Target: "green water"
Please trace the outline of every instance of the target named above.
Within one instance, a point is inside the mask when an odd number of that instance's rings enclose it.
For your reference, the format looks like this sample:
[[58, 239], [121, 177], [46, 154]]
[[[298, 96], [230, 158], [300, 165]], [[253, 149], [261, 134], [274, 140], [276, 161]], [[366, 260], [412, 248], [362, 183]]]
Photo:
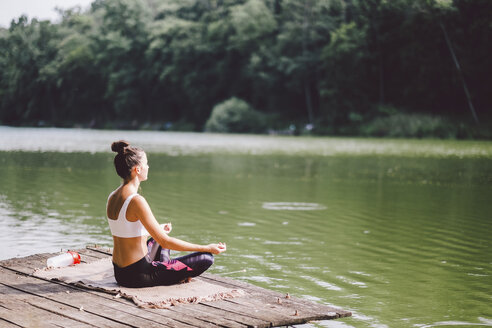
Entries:
[[160, 223], [172, 221], [174, 236], [198, 243], [227, 241], [229, 251], [217, 257], [211, 272], [353, 311], [353, 318], [317, 323], [320, 327], [445, 327], [492, 326], [492, 142], [409, 141], [401, 140], [259, 137], [137, 132], [48, 129], [44, 130], [0, 128], [0, 219], [3, 224], [0, 233], [0, 259], [78, 247], [93, 243], [111, 246], [112, 241], [105, 217], [105, 204], [108, 194], [121, 183], [114, 172], [109, 144], [116, 139], [125, 138], [147, 148], [150, 168], [149, 180], [142, 184], [141, 194], [145, 195]]

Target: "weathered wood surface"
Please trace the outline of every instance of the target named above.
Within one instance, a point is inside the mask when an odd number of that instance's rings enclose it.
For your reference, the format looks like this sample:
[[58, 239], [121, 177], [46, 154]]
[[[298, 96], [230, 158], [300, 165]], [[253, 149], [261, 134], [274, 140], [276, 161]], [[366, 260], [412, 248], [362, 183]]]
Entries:
[[[38, 254], [27, 257], [0, 261], [0, 327], [186, 327], [270, 327], [300, 324], [311, 321], [333, 319], [350, 316], [350, 312], [292, 297], [286, 298], [286, 295], [232, 279], [210, 274], [202, 274], [202, 279], [229, 287], [244, 289], [246, 296], [212, 302], [204, 302], [197, 304], [184, 304], [165, 309], [143, 309], [122, 298], [117, 298], [110, 294], [32, 276], [34, 269], [44, 267], [47, 258], [56, 254]], [[109, 249], [89, 246], [85, 249], [77, 250], [81, 255], [82, 262], [89, 262], [112, 255]]]

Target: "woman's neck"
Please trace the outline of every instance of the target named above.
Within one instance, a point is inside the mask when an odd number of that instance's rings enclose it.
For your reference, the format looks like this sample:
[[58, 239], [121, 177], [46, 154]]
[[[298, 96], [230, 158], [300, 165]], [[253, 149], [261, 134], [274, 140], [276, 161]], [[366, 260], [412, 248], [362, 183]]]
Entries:
[[130, 180], [124, 180], [123, 183], [123, 187], [131, 188], [133, 191], [133, 193], [136, 193], [138, 190], [140, 183], [138, 177], [136, 177]]

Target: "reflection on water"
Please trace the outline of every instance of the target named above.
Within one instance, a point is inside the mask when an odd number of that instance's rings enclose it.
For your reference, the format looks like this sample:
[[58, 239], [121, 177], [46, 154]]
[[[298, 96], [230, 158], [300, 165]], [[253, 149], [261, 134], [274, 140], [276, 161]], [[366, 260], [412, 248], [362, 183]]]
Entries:
[[322, 210], [326, 209], [326, 206], [319, 204], [315, 203], [295, 202], [267, 202], [262, 204], [264, 209], [275, 210], [286, 210], [301, 211], [318, 210]]
[[442, 327], [454, 327], [452, 328], [461, 327], [473, 327], [477, 326], [486, 327], [492, 327], [492, 320], [490, 320], [483, 318], [478, 318], [480, 322], [478, 323], [465, 322], [457, 321], [449, 321], [437, 322], [432, 324], [426, 325], [419, 325], [417, 326], [421, 328]]
[[[142, 184], [142, 191], [160, 222], [172, 222], [174, 236], [199, 243], [225, 240], [229, 251], [217, 257], [212, 272], [352, 311], [354, 317], [336, 321], [317, 323], [321, 327], [387, 327], [492, 326], [492, 259], [491, 220], [492, 172], [490, 144], [472, 144], [473, 153], [466, 153], [460, 142], [452, 146], [449, 155], [409, 156], [419, 151], [396, 155], [378, 156], [363, 152], [325, 156], [307, 152], [283, 154], [280, 150], [271, 155], [259, 152], [255, 156], [203, 149], [193, 155], [175, 155], [185, 153], [181, 149], [170, 155], [168, 141], [163, 141], [165, 151], [159, 152], [158, 139], [178, 138], [174, 135], [151, 133], [154, 143], [149, 152], [150, 180]], [[90, 242], [111, 246], [112, 241], [105, 217], [106, 196], [120, 183], [112, 167], [113, 153], [102, 152], [118, 134], [130, 140], [148, 140], [145, 132], [89, 131], [105, 147], [92, 152], [38, 152], [16, 151], [0, 152], [0, 217], [3, 224], [0, 234], [0, 259], [81, 247]], [[62, 130], [63, 141], [50, 147], [66, 150], [71, 143], [79, 144], [83, 138], [67, 136], [68, 130]], [[443, 155], [448, 151], [445, 143], [421, 141], [417, 147], [438, 147]], [[230, 136], [211, 136], [219, 149], [222, 141], [227, 144]], [[307, 138], [303, 141], [307, 149], [311, 149], [311, 139]], [[13, 129], [18, 135], [33, 130]], [[7, 149], [4, 139], [0, 139], [0, 149]], [[458, 148], [466, 156], [455, 155]], [[271, 138], [254, 136], [266, 142]], [[84, 144], [84, 151], [95, 150]], [[89, 132], [75, 130], [75, 135]], [[185, 134], [184, 140], [196, 138]], [[52, 134], [52, 129], [42, 132]]]

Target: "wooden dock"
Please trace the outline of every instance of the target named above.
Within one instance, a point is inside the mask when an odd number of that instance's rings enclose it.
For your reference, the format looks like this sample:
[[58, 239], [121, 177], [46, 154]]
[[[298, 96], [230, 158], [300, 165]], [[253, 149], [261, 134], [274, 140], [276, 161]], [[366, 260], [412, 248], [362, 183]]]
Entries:
[[[265, 327], [286, 326], [310, 322], [351, 316], [350, 312], [311, 302], [255, 286], [250, 284], [211, 274], [203, 274], [203, 278], [211, 282], [229, 287], [242, 289], [246, 292], [245, 296], [217, 301], [173, 306], [168, 309], [156, 309], [140, 308], [130, 301], [110, 294], [33, 276], [34, 269], [45, 267], [46, 259], [56, 254], [47, 253], [0, 261], [0, 327], [138, 327]], [[111, 255], [110, 250], [103, 248], [89, 247], [77, 251], [81, 254], [82, 262], [88, 263]]]

